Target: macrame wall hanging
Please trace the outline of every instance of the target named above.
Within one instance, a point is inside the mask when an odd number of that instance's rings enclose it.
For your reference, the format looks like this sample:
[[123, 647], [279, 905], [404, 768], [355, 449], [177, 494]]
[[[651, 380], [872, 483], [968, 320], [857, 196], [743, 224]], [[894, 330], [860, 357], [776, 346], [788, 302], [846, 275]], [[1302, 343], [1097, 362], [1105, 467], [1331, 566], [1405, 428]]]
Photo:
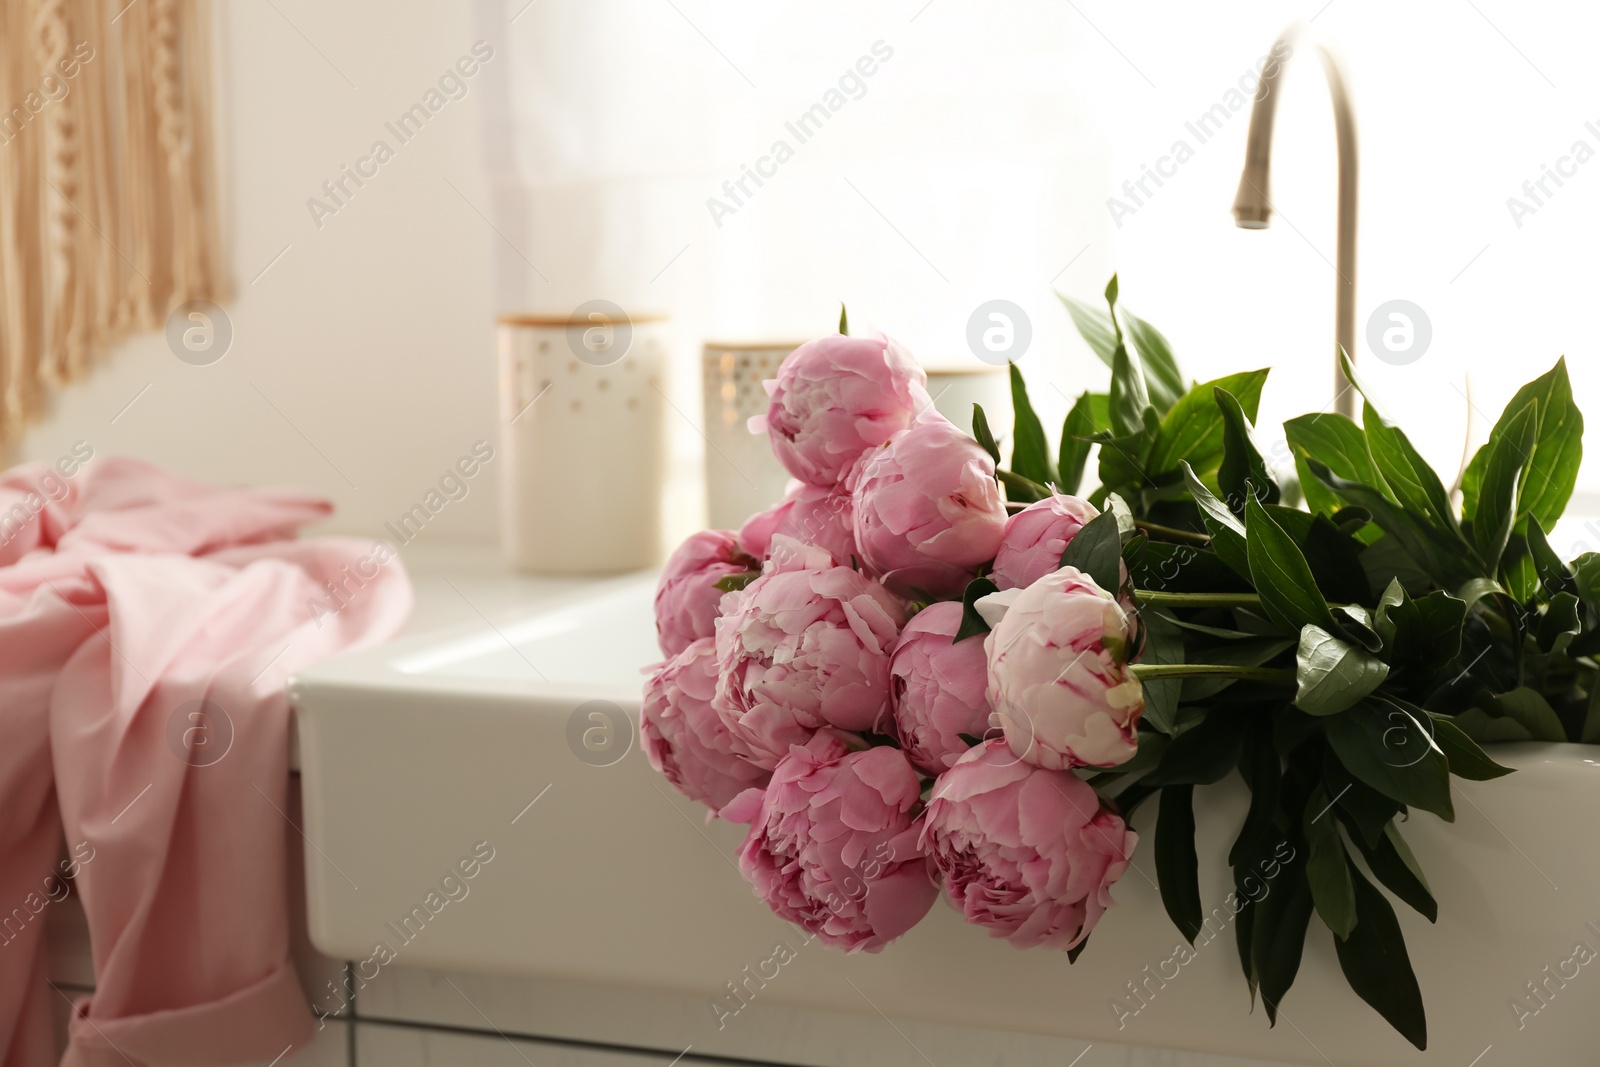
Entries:
[[82, 376], [110, 346], [135, 331], [161, 328], [169, 310], [190, 299], [222, 297], [212, 153], [210, 27], [205, 0], [0, 0], [0, 302], [0, 451], [42, 413], [50, 391]]

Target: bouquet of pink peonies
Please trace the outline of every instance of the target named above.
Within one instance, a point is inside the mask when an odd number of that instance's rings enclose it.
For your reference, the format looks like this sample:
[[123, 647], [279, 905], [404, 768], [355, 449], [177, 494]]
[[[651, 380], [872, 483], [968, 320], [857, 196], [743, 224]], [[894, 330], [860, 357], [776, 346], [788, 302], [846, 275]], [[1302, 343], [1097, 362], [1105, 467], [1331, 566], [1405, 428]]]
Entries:
[[926, 915], [940, 891], [967, 919], [1018, 946], [1080, 947], [1112, 900], [1109, 888], [1125, 871], [1138, 836], [1074, 769], [1117, 765], [1132, 756], [1144, 698], [1127, 666], [1138, 628], [1114, 593], [1060, 559], [1073, 535], [1101, 513], [1087, 501], [1063, 494], [1007, 508], [989, 451], [934, 410], [922, 370], [894, 340], [837, 335], [810, 342], [790, 354], [771, 383], [769, 412], [751, 422], [796, 479], [785, 499], [734, 531], [701, 531], [682, 544], [664, 568], [655, 603], [664, 662], [650, 670], [641, 726], [646, 755], [676, 788], [723, 818], [749, 825], [739, 867], [776, 914], [847, 950], [877, 952]]
[[[1283, 424], [1293, 470], [1270, 464], [1253, 440], [1266, 369], [1189, 381], [1160, 331], [1119, 307], [1114, 277], [1103, 308], [1065, 301], [1080, 333], [1111, 370], [1109, 390], [1078, 396], [1052, 449], [1014, 364], [1009, 466], [980, 407], [967, 434], [934, 411], [921, 371], [892, 340], [838, 335], [802, 345], [781, 366], [767, 415], [752, 421], [796, 480], [786, 498], [733, 532], [696, 533], [668, 562], [655, 604], [664, 662], [651, 671], [641, 725], [648, 759], [683, 793], [749, 828], [739, 865], [777, 914], [848, 950], [876, 951], [918, 922], [940, 892], [970, 921], [1017, 945], [1083, 950], [1138, 842], [1127, 823], [1142, 802], [1159, 797], [1150, 850], [1165, 911], [1191, 945], [1203, 924], [1194, 792], [1237, 776], [1251, 797], [1227, 858], [1240, 971], [1272, 1023], [1297, 974], [1312, 918], [1327, 926], [1349, 987], [1419, 1049], [1427, 1046], [1426, 1010], [1391, 898], [1435, 922], [1439, 904], [1401, 829], [1418, 811], [1454, 820], [1452, 779], [1486, 781], [1508, 774], [1478, 743], [1522, 740], [1600, 743], [1600, 552], [1563, 560], [1547, 539], [1575, 488], [1584, 426], [1563, 361], [1521, 388], [1449, 491], [1345, 358], [1344, 372], [1364, 399], [1361, 421], [1319, 412]], [[1274, 871], [1272, 894], [1245, 900], [1265, 864]], [[1085, 500], [1074, 495], [1094, 457], [1099, 483]]]

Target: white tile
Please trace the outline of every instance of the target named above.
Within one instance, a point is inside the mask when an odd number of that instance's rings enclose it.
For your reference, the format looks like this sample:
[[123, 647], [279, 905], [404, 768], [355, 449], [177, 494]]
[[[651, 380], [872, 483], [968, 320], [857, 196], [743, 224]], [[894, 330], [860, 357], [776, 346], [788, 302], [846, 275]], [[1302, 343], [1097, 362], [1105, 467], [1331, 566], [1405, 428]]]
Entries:
[[[518, 979], [389, 967], [358, 993], [356, 1012], [359, 1019], [382, 1018], [492, 1032], [599, 1042], [674, 1054], [691, 1044], [695, 1052], [807, 1067], [925, 1067], [930, 1060], [941, 1067], [1030, 1067], [1041, 1062], [1065, 1066], [1086, 1049], [1084, 1041], [895, 1019], [892, 1024], [865, 1004], [861, 1015], [764, 1005], [757, 998], [736, 1015], [718, 1019], [705, 996], [558, 980]], [[1097, 1042], [1078, 1067], [1274, 1067], [1262, 1062]]]
[[[635, 1053], [522, 1040], [513, 1040], [492, 1034], [483, 1036], [363, 1023], [358, 1024], [357, 1063], [392, 1067], [600, 1067], [664, 1067], [676, 1053]], [[701, 1067], [685, 1060], [682, 1067]]]

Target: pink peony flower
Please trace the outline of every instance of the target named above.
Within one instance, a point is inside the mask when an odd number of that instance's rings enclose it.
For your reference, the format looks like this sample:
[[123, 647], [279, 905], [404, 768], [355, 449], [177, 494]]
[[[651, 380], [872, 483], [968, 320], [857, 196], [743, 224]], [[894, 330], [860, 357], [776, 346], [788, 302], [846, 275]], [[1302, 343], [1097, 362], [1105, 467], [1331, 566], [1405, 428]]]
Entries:
[[827, 489], [811, 486], [802, 486], [793, 498], [793, 506], [779, 522], [776, 532], [826, 550], [838, 566], [849, 566], [860, 558], [854, 537], [852, 495], [842, 487]]
[[759, 569], [759, 562], [741, 551], [736, 535], [730, 531], [702, 530], [690, 536], [669, 557], [657, 586], [655, 608], [659, 644], [664, 655], [674, 657], [694, 641], [714, 634], [714, 622], [723, 593], [715, 584], [727, 576]]
[[889, 339], [833, 335], [802, 344], [783, 361], [776, 380], [766, 383], [772, 400], [767, 413], [750, 419], [750, 431], [768, 433], [773, 453], [791, 474], [809, 484], [828, 488], [839, 482], [862, 452], [882, 444], [931, 406], [924, 372], [905, 351]]
[[741, 550], [758, 560], [764, 560], [769, 552], [771, 539], [778, 526], [794, 507], [797, 489], [805, 484], [796, 479], [791, 479], [783, 499], [764, 510], [753, 514], [745, 520], [737, 535]]
[[855, 539], [869, 568], [891, 589], [904, 596], [941, 599], [959, 596], [979, 567], [994, 558], [1006, 526], [1006, 514], [994, 476], [994, 464], [976, 441], [942, 418], [928, 418], [892, 437], [887, 446], [867, 455], [856, 479], [854, 498]]
[[909, 620], [891, 654], [889, 671], [897, 735], [913, 763], [928, 774], [939, 775], [970, 749], [960, 735], [983, 736], [988, 729], [990, 710], [986, 699], [987, 659], [983, 642], [975, 636], [956, 644], [952, 639], [962, 623], [963, 609], [961, 602], [948, 601], [931, 604]]
[[1103, 806], [1093, 788], [1071, 773], [1041, 768], [1016, 760], [1002, 738], [975, 748], [937, 779], [928, 803], [919, 841], [938, 869], [946, 899], [971, 923], [989, 928], [991, 936], [1007, 938], [1014, 947], [1046, 946], [1065, 950], [1080, 944], [1114, 902], [1109, 889], [1125, 871], [1138, 838], [1119, 816]]
[[818, 936], [825, 943], [854, 952], [876, 952], [919, 922], [939, 895], [926, 857], [920, 853], [912, 815], [920, 803], [920, 781], [904, 754], [891, 746], [855, 751], [834, 731], [823, 731], [781, 759], [766, 790], [748, 790], [723, 812], [728, 819], [752, 823], [739, 852], [740, 868], [775, 914]]
[[1086, 500], [1065, 494], [1054, 494], [1029, 506], [1008, 519], [990, 576], [1001, 589], [1025, 587], [1061, 566], [1061, 557], [1071, 539], [1083, 525], [1099, 515], [1099, 511]]
[[719, 679], [714, 705], [740, 748], [758, 765], [770, 768], [795, 745], [805, 743], [815, 731], [828, 725], [851, 731], [869, 731], [888, 709], [888, 655], [905, 616], [901, 604], [876, 582], [846, 566], [835, 566], [826, 551], [777, 535], [763, 575], [730, 598], [715, 626]]
[[643, 749], [651, 766], [687, 797], [707, 805], [713, 814], [746, 789], [765, 785], [771, 774], [736, 753], [727, 729], [710, 704], [718, 681], [714, 638], [697, 639], [675, 657], [650, 669], [643, 696], [640, 735]]
[[984, 641], [988, 660], [988, 699], [994, 711], [994, 719], [1016, 756], [1045, 768], [1064, 769], [1080, 766], [1108, 767], [1124, 763], [1136, 752], [1136, 728], [1143, 709], [1142, 685], [1125, 671], [1133, 625], [1113, 596], [1075, 568], [1063, 567], [1020, 589], [1005, 590], [982, 598], [976, 606], [993, 628]]
[[812, 486], [792, 479], [784, 499], [770, 508], [748, 518], [738, 534], [741, 548], [755, 557], [764, 559], [770, 552], [771, 537], [779, 534], [826, 549], [837, 565], [849, 565], [860, 557], [854, 539], [852, 498], [849, 489], [851, 475], [847, 474], [845, 482], [830, 488]]

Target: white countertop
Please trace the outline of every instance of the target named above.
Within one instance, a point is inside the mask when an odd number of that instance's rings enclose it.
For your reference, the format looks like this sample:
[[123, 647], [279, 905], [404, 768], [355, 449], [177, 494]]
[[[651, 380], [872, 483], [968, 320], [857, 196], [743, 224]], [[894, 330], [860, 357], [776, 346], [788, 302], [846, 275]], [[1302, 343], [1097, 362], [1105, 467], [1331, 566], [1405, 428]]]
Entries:
[[[570, 595], [615, 579], [618, 575], [542, 576], [519, 573], [511, 568], [494, 545], [459, 545], [455, 546], [409, 546], [399, 553], [413, 586], [415, 605], [405, 625], [387, 644], [486, 621], [497, 620], [525, 608]], [[291, 724], [290, 772], [301, 770], [298, 722]], [[317, 673], [347, 657], [371, 658], [373, 650], [346, 654], [307, 669]]]
[[559, 577], [518, 574], [507, 565], [497, 548], [491, 546], [425, 547], [412, 546], [401, 550], [401, 556], [413, 585], [416, 601], [412, 615], [399, 636], [407, 637], [474, 621], [576, 591], [603, 580], [608, 576]]

